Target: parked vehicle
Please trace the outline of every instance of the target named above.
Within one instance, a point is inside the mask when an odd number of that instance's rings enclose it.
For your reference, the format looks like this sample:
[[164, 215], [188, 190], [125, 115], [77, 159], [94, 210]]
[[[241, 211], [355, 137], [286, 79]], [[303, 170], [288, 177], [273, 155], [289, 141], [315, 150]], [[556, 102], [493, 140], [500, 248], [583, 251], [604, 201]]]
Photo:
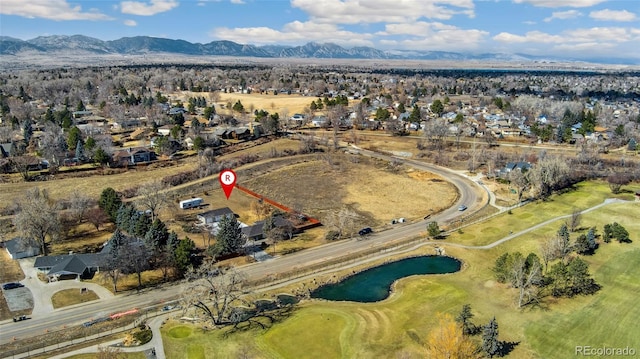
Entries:
[[24, 287], [24, 285], [20, 283], [12, 282], [8, 283], [4, 283], [2, 288], [5, 290], [7, 290]]
[[373, 230], [369, 227], [365, 227], [358, 232], [360, 236], [364, 236], [373, 232]]
[[179, 204], [180, 209], [187, 209], [199, 207], [203, 202], [203, 198], [191, 198], [191, 199], [180, 201]]
[[29, 319], [26, 315], [21, 315], [13, 317], [13, 322], [17, 322], [22, 321]]

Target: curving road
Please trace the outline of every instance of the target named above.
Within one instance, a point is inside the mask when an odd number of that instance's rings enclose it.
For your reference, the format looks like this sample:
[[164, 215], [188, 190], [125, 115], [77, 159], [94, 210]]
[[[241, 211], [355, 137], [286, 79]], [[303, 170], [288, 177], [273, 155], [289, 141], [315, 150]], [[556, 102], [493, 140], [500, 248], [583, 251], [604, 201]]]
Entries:
[[[383, 155], [375, 152], [354, 148], [351, 152], [387, 160], [396, 159], [418, 169], [435, 173], [447, 179], [458, 188], [459, 196], [458, 201], [453, 207], [432, 216], [427, 220], [397, 226], [392, 229], [373, 234], [366, 240], [352, 239], [328, 244], [275, 258], [268, 261], [249, 264], [238, 268], [251, 280], [259, 279], [272, 274], [278, 274], [328, 261], [336, 261], [343, 257], [372, 248], [418, 235], [426, 230], [426, 222], [433, 221], [444, 223], [455, 219], [463, 213], [473, 212], [483, 207], [487, 202], [485, 190], [476, 183], [461, 175], [446, 168], [405, 159]], [[143, 308], [179, 298], [183, 284], [181, 283], [146, 291], [139, 294], [132, 293], [121, 295], [80, 306], [61, 309], [47, 315], [34, 314], [30, 320], [16, 323], [6, 322], [0, 324], [0, 344], [46, 332], [61, 329], [65, 326], [80, 324], [90, 319], [133, 308]], [[464, 203], [468, 208], [466, 212], [458, 212], [457, 206]]]

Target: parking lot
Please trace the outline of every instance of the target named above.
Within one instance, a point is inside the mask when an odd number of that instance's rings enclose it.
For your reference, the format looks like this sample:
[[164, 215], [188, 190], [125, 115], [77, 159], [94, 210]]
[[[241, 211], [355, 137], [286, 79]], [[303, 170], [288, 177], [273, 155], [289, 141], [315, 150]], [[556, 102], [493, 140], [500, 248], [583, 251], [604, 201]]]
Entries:
[[33, 297], [31, 292], [28, 288], [24, 287], [12, 289], [6, 290], [2, 289], [3, 294], [8, 306], [9, 310], [13, 312], [23, 310], [32, 309], [34, 305]]

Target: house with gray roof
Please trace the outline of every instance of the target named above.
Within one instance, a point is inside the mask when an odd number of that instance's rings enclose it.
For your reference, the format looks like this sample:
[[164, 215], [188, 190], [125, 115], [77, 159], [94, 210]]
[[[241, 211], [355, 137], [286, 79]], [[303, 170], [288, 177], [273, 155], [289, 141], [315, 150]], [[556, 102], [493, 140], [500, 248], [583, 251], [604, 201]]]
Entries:
[[227, 207], [223, 207], [205, 212], [197, 215], [197, 219], [204, 225], [208, 225], [219, 222], [225, 217], [230, 218], [234, 217], [235, 213], [231, 209]]
[[92, 277], [94, 273], [99, 272], [100, 268], [106, 268], [109, 253], [104, 252], [98, 253], [76, 254], [37, 257], [33, 267], [46, 274], [49, 280], [72, 279], [87, 279]]
[[22, 238], [14, 238], [10, 240], [3, 243], [5, 248], [12, 259], [18, 259], [31, 257], [36, 256], [40, 254], [40, 247], [36, 241], [30, 239]]

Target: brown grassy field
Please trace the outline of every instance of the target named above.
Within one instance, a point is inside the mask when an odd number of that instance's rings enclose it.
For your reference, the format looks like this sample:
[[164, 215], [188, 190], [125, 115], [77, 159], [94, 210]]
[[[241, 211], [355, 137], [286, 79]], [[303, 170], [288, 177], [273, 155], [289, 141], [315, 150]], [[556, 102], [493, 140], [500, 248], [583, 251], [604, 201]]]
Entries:
[[93, 175], [85, 177], [77, 177], [46, 181], [34, 182], [25, 182], [20, 180], [19, 182], [0, 183], [0, 201], [3, 207], [11, 203], [18, 197], [23, 195], [27, 189], [38, 187], [41, 189], [46, 189], [51, 197], [56, 200], [68, 198], [71, 193], [76, 190], [92, 198], [97, 199], [104, 188], [111, 187], [118, 191], [133, 187], [152, 180], [161, 178], [166, 176], [195, 168], [196, 161], [180, 165], [160, 168], [156, 168], [153, 166], [133, 168], [127, 171], [120, 173], [108, 175]]
[[226, 105], [229, 101], [233, 104], [239, 100], [247, 111], [251, 111], [251, 108], [258, 110], [263, 109], [271, 113], [275, 112], [279, 113], [286, 110], [289, 116], [295, 113], [302, 113], [305, 107], [308, 107], [312, 101], [317, 99], [314, 97], [308, 97], [297, 95], [291, 95], [281, 94], [277, 95], [269, 94], [249, 94], [227, 93], [220, 93], [220, 101], [217, 103]]
[[395, 172], [389, 169], [387, 162], [339, 154], [332, 154], [330, 160], [334, 164], [328, 165], [327, 154], [322, 154], [317, 160], [288, 167], [248, 181], [243, 184], [255, 191], [279, 202], [325, 221], [343, 207], [347, 207], [357, 214], [356, 223], [362, 225], [379, 226], [396, 218], [403, 217], [409, 220], [420, 219], [426, 215], [443, 209], [450, 206], [458, 195], [455, 189], [441, 178], [428, 173], [402, 168]]
[[[251, 93], [253, 94], [230, 93], [219, 92], [219, 101], [216, 102], [216, 106], [219, 113], [231, 113], [225, 109], [221, 109], [223, 104], [225, 108], [228, 102], [234, 103], [239, 100], [243, 105], [246, 111], [250, 111], [263, 109], [271, 113], [279, 113], [286, 111], [290, 117], [295, 113], [302, 113], [306, 107], [309, 107], [310, 103], [317, 99], [314, 97], [307, 97], [299, 95], [292, 95], [282, 94], [274, 95], [271, 93], [267, 94]], [[190, 97], [204, 96], [202, 93], [197, 93], [186, 91], [171, 93], [172, 98], [176, 98], [186, 103]], [[204, 94], [206, 99], [208, 94]], [[208, 97], [208, 102], [212, 99]]]

